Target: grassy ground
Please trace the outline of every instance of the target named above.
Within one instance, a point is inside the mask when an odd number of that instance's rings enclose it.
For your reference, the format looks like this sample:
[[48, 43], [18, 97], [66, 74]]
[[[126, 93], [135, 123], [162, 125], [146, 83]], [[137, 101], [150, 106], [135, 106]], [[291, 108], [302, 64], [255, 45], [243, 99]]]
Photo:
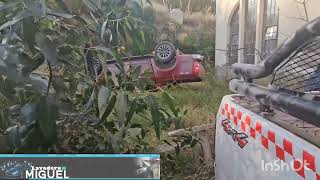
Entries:
[[[228, 83], [223, 81], [219, 81], [215, 79], [212, 72], [207, 72], [204, 81], [200, 82], [192, 83], [187, 83], [179, 84], [163, 89], [174, 98], [175, 106], [176, 107], [180, 108], [180, 112], [184, 112], [186, 109], [186, 114], [181, 116], [182, 120], [182, 126], [179, 128], [189, 128], [195, 126], [206, 124], [211, 124], [215, 122], [215, 119], [222, 97], [228, 94], [232, 93], [228, 87]], [[160, 134], [162, 140], [159, 141], [154, 134], [150, 134], [147, 136], [147, 140], [152, 146], [156, 146], [163, 143], [163, 139], [168, 139], [166, 132]], [[160, 107], [166, 107], [165, 103], [160, 101], [164, 100], [160, 97], [163, 92], [159, 91], [153, 94], [159, 97]], [[141, 123], [142, 119], [138, 117], [134, 120]]]
[[224, 95], [232, 93], [229, 89], [227, 82], [217, 81], [214, 77], [212, 72], [207, 72], [204, 82], [192, 83], [180, 84], [173, 87], [168, 88], [167, 91], [175, 100], [177, 106], [180, 107], [181, 111], [187, 110], [187, 114], [183, 117], [183, 121], [186, 127], [190, 127], [198, 125], [205, 124], [213, 123], [215, 120], [216, 114], [218, 110], [221, 100]]
[[[227, 82], [219, 81], [215, 79], [212, 72], [208, 72], [203, 82], [196, 83], [192, 83], [180, 84], [166, 89], [166, 92], [170, 94], [175, 100], [177, 106], [181, 108], [182, 111], [187, 110], [187, 114], [182, 117], [185, 127], [190, 127], [204, 124], [215, 123], [215, 119], [222, 97], [228, 94], [233, 93], [229, 90]], [[191, 179], [194, 177], [194, 173], [197, 171], [197, 167], [193, 167], [193, 160], [192, 153], [184, 152], [177, 155], [175, 161], [175, 165], [167, 167], [165, 164], [162, 169], [162, 173], [170, 177], [162, 177], [165, 179], [181, 180], [186, 179]], [[165, 161], [164, 164], [168, 162]], [[185, 178], [190, 177], [192, 178]]]

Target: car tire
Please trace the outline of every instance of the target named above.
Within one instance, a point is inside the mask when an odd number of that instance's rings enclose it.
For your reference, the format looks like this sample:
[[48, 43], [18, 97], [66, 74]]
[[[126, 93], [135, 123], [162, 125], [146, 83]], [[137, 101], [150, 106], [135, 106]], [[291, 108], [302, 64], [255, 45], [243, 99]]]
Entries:
[[170, 61], [171, 63], [174, 59], [174, 55], [175, 57], [176, 50], [175, 46], [171, 43], [167, 41], [163, 41], [158, 44], [157, 45], [155, 48], [155, 60], [157, 63], [164, 64], [171, 64]]

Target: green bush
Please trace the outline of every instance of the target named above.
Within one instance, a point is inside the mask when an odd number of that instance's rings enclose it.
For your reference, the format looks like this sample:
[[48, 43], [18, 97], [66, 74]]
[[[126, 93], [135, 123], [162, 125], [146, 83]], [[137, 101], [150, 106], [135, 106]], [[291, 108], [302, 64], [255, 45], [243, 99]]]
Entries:
[[198, 53], [206, 57], [207, 60], [213, 60], [214, 58], [215, 46], [214, 42], [214, 38], [212, 34], [200, 32], [202, 31], [200, 29], [199, 31], [193, 32], [185, 38], [182, 42], [178, 42], [177, 47], [183, 51], [185, 53], [189, 53], [191, 54]]

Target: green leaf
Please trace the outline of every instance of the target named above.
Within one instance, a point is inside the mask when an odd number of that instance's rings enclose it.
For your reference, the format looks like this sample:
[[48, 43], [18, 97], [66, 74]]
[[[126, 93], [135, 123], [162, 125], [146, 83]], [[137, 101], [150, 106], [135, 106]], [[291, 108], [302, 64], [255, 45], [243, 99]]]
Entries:
[[99, 114], [99, 118], [101, 119], [108, 105], [111, 94], [111, 90], [103, 86], [101, 87], [100, 87], [98, 95], [98, 102]]
[[112, 81], [113, 82], [115, 87], [119, 87], [120, 85], [118, 79], [116, 75], [116, 72], [112, 71], [111, 73], [111, 77]]
[[147, 132], [149, 132], [149, 130], [146, 130], [142, 128], [141, 131], [141, 135], [142, 139], [144, 139]]
[[160, 139], [160, 119], [159, 106], [157, 102], [155, 97], [152, 95], [148, 95], [146, 98], [147, 103], [150, 109], [151, 114], [153, 122], [154, 128], [155, 131], [158, 139]]
[[105, 121], [104, 126], [105, 124], [105, 126], [108, 130], [109, 131], [113, 133], [117, 131], [115, 128], [114, 121]]
[[14, 7], [19, 3], [21, 2], [19, 1], [16, 2], [6, 3], [0, 5], [0, 11], [2, 11], [6, 9]]
[[18, 148], [19, 147], [21, 143], [20, 139], [21, 139], [19, 132], [19, 129], [17, 125], [10, 127], [7, 129], [6, 130], [7, 137], [7, 141], [10, 147], [12, 147], [12, 149]]
[[21, 20], [23, 18], [18, 18], [20, 19], [14, 19], [5, 23], [0, 26], [0, 30], [2, 30], [8, 27], [13, 25]]
[[2, 109], [4, 110], [0, 110], [0, 128], [2, 131], [8, 128], [9, 122], [9, 111], [6, 109]]
[[145, 36], [144, 32], [142, 30], [140, 31], [141, 35], [142, 43], [145, 44], [146, 43]]
[[82, 1], [91, 11], [96, 12], [98, 9], [96, 5], [94, 4], [96, 3], [94, 3], [89, 0], [82, 0]]
[[11, 102], [14, 98], [15, 90], [15, 86], [12, 82], [7, 79], [4, 79], [2, 75], [0, 75], [0, 93], [6, 98], [11, 100]]
[[79, 139], [79, 143], [82, 144], [84, 143], [85, 139], [84, 137], [80, 137]]
[[126, 115], [128, 111], [128, 96], [124, 91], [120, 91], [117, 96], [117, 101], [115, 107], [115, 114], [117, 118], [117, 124], [119, 129], [124, 127], [124, 126], [126, 122]]
[[132, 128], [142, 128], [142, 125], [140, 124], [133, 124], [129, 127]]
[[19, 64], [22, 64], [23, 66], [22, 70], [21, 68], [22, 73], [24, 76], [28, 76], [31, 72], [38, 68], [39, 66], [43, 64], [43, 60], [38, 58], [33, 58], [29, 56], [29, 55], [25, 53], [21, 53], [20, 55], [19, 53], [18, 60], [19, 58], [19, 63], [16, 65], [19, 66]]
[[126, 117], [126, 121], [125, 126], [127, 126], [131, 120], [136, 110], [137, 105], [136, 101], [132, 101], [130, 105], [130, 108], [128, 113], [127, 111]]
[[47, 8], [45, 0], [40, 0], [38, 1], [27, 1], [27, 3], [24, 3], [27, 5], [28, 11], [29, 12], [31, 12], [31, 16], [32, 16], [38, 19], [45, 16], [46, 14]]
[[85, 106], [85, 111], [87, 111], [92, 107], [96, 94], [95, 89], [94, 89], [91, 94], [90, 98], [89, 99]]
[[33, 18], [32, 17], [28, 17], [23, 20], [23, 36], [25, 41], [28, 45], [31, 50], [34, 50], [33, 46], [35, 45], [35, 35], [37, 31], [38, 31], [37, 26], [34, 22]]
[[104, 34], [106, 30], [106, 26], [108, 21], [108, 17], [103, 23], [101, 30], [101, 35], [100, 36], [101, 40], [104, 40]]
[[126, 24], [122, 23], [121, 24], [120, 22], [121, 26], [119, 26], [119, 32], [121, 36], [121, 38], [122, 38], [124, 42], [128, 42], [129, 44], [129, 40], [127, 40], [131, 38], [128, 38], [128, 34], [126, 30]]
[[69, 8], [68, 7], [68, 6], [64, 0], [63, 0], [54, 1], [57, 3], [58, 7], [60, 7], [63, 11], [68, 12], [70, 12]]
[[56, 44], [55, 46], [54, 43], [47, 38], [44, 34], [39, 34], [39, 32], [36, 36], [36, 42], [38, 46], [44, 55], [46, 59], [49, 63], [53, 65], [57, 64], [58, 60], [57, 59], [58, 56]]
[[[45, 15], [46, 8], [45, 4], [43, 0], [40, 1], [35, 3], [33, 2], [27, 3], [28, 9], [21, 12], [15, 16], [12, 20], [5, 23], [0, 26], [0, 30], [2, 30], [17, 23], [18, 22], [23, 19], [32, 16], [36, 17], [40, 17], [44, 15]], [[3, 7], [2, 5], [1, 7]]]
[[139, 3], [142, 3], [142, 0], [139, 1], [141, 2], [130, 0], [132, 1], [128, 1], [127, 6], [132, 12], [133, 16], [138, 17], [140, 17], [141, 16], [143, 12], [143, 8], [141, 4]]
[[24, 53], [18, 53], [15, 46], [0, 45], [0, 57], [2, 57], [2, 59], [0, 59], [0, 74], [2, 74], [6, 76], [6, 78], [12, 81], [25, 84], [26, 85], [32, 85], [33, 90], [35, 90], [42, 93], [46, 91], [47, 89], [47, 80], [41, 78], [37, 75], [33, 74], [30, 74], [34, 66], [33, 65], [33, 59], [26, 54]]
[[163, 92], [163, 93], [162, 95], [165, 101], [165, 102], [169, 107], [173, 114], [177, 117], [178, 117], [178, 113], [180, 112], [176, 109], [174, 102], [174, 98], [167, 93], [168, 92]]
[[28, 125], [32, 123], [35, 119], [36, 115], [36, 105], [31, 103], [27, 103], [29, 104], [26, 104], [21, 108], [20, 113], [22, 117], [21, 120], [22, 120], [21, 123], [23, 125]]
[[52, 10], [47, 8], [47, 14], [50, 15], [58, 17], [67, 18], [67, 19], [75, 17], [73, 16], [75, 15], [71, 15], [69, 14], [56, 12]]
[[41, 132], [43, 137], [46, 141], [47, 144], [50, 144], [55, 142], [57, 137], [56, 121], [59, 119], [58, 112], [58, 108], [52, 103], [50, 103], [46, 97], [41, 97], [40, 100], [37, 105], [36, 112], [36, 117], [35, 119]]
[[98, 124], [107, 118], [110, 114], [114, 108], [117, 98], [117, 97], [113, 95], [110, 99], [109, 103], [105, 111], [104, 110], [104, 114], [102, 116], [102, 118], [101, 118], [99, 123]]
[[138, 79], [140, 75], [141, 70], [141, 66], [139, 66], [135, 67], [135, 68], [131, 74], [131, 78], [134, 80]]
[[175, 146], [175, 149], [176, 155], [180, 154], [181, 149], [180, 148], [178, 145], [176, 148]]

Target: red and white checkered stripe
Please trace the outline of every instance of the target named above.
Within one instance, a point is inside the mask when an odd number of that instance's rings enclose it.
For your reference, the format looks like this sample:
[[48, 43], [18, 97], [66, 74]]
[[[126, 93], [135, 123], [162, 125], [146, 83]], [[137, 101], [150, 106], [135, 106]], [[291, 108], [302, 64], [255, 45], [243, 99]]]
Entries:
[[269, 129], [271, 128], [264, 123], [267, 123], [260, 120], [263, 118], [255, 114], [246, 109], [242, 108], [235, 108], [240, 106], [230, 101], [221, 106], [221, 111], [222, 115], [226, 116], [229, 120], [234, 126], [236, 128], [247, 134], [251, 138], [261, 143], [262, 147], [268, 151], [273, 154], [279, 159], [290, 164], [292, 161], [295, 168], [295, 172], [304, 179], [316, 180], [320, 180], [320, 150], [314, 146], [309, 143], [305, 145], [301, 144], [295, 142], [292, 137], [288, 137], [285, 133], [289, 133], [282, 128], [274, 129]]

